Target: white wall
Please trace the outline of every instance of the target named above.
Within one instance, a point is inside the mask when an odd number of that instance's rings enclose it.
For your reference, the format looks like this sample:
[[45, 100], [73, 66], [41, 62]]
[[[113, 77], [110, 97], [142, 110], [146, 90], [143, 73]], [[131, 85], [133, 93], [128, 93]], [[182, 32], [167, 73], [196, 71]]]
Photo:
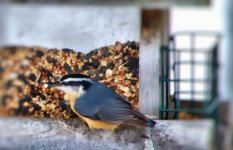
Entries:
[[201, 7], [197, 8], [197, 7], [194, 8], [190, 7], [186, 8], [178, 7], [174, 7], [171, 12], [171, 32], [183, 31], [188, 30], [186, 31], [193, 30], [200, 30], [219, 31], [223, 31], [223, 26], [222, 9], [222, 0], [212, 0], [212, 6], [208, 7]]
[[117, 41], [123, 42], [130, 41], [139, 41], [140, 35], [140, 11], [137, 7], [127, 6], [123, 7], [119, 6], [111, 6], [107, 7], [101, 6], [88, 6], [66, 5], [22, 5], [12, 4], [10, 5], [0, 5], [0, 45], [23, 45], [32, 46], [36, 45], [51, 48], [68, 48], [83, 52], [88, 52], [91, 50], [104, 46], [113, 44]]

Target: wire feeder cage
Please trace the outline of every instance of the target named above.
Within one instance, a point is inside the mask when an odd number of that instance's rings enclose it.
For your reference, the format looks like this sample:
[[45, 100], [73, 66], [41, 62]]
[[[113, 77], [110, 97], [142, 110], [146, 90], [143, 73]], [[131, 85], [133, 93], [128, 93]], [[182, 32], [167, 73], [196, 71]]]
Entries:
[[175, 119], [182, 118], [183, 114], [188, 114], [191, 118], [216, 117], [216, 112], [218, 104], [218, 52], [220, 37], [219, 33], [209, 32], [181, 32], [170, 36], [169, 41], [169, 45], [161, 47], [161, 73], [160, 80], [161, 86], [160, 119]]

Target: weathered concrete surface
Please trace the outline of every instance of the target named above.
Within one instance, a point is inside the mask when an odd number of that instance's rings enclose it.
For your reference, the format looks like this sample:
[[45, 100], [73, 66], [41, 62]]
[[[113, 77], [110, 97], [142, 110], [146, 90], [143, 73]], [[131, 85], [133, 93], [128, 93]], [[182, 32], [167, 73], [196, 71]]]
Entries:
[[0, 149], [23, 149], [21, 150], [30, 149], [86, 149], [123, 149], [133, 149], [138, 148], [142, 149], [142, 145], [138, 145], [143, 142], [143, 138], [139, 137], [144, 135], [143, 130], [135, 130], [135, 129], [120, 131], [119, 130], [117, 134], [111, 131], [95, 130], [88, 131], [90, 130], [84, 125], [84, 123], [78, 120], [71, 120], [67, 121], [55, 119], [36, 119], [20, 118], [22, 119], [14, 118], [5, 118], [0, 120]]
[[152, 129], [140, 129], [129, 127], [121, 127], [116, 131], [92, 130], [90, 131], [82, 122], [77, 119], [68, 120], [56, 119], [42, 119], [20, 118], [0, 118], [0, 149], [20, 149], [24, 150], [31, 149], [53, 149], [57, 150], [61, 149], [102, 149], [114, 150], [121, 149], [133, 150], [140, 149], [180, 149], [195, 149], [200, 150], [208, 149], [211, 136], [212, 122], [207, 120], [205, 121], [157, 121], [156, 127]]
[[179, 121], [167, 121], [161, 120], [157, 125], [151, 132], [151, 135], [153, 143], [155, 149], [178, 150], [203, 150], [212, 149], [213, 147], [213, 134], [214, 126], [213, 121], [209, 120], [201, 120]]

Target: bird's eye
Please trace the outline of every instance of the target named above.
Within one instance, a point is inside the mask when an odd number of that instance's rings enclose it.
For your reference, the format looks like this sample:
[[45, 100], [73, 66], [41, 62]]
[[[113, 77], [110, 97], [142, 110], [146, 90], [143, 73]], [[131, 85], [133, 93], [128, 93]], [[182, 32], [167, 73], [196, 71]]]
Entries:
[[62, 82], [62, 85], [67, 86], [68, 86], [68, 83], [66, 82]]
[[73, 82], [67, 82], [66, 85], [68, 86], [72, 86], [73, 84]]
[[67, 86], [75, 86], [77, 84], [74, 82], [62, 82], [62, 85]]
[[70, 86], [75, 86], [76, 85], [75, 82], [70, 82]]

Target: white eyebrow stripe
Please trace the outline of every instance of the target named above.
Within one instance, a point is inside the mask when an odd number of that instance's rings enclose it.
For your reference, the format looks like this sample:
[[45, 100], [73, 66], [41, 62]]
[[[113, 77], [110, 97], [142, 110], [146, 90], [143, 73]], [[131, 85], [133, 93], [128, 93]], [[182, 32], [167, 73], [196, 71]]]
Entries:
[[62, 81], [63, 82], [77, 81], [75, 82], [79, 81], [83, 81], [94, 82], [90, 79], [86, 78], [69, 78]]

